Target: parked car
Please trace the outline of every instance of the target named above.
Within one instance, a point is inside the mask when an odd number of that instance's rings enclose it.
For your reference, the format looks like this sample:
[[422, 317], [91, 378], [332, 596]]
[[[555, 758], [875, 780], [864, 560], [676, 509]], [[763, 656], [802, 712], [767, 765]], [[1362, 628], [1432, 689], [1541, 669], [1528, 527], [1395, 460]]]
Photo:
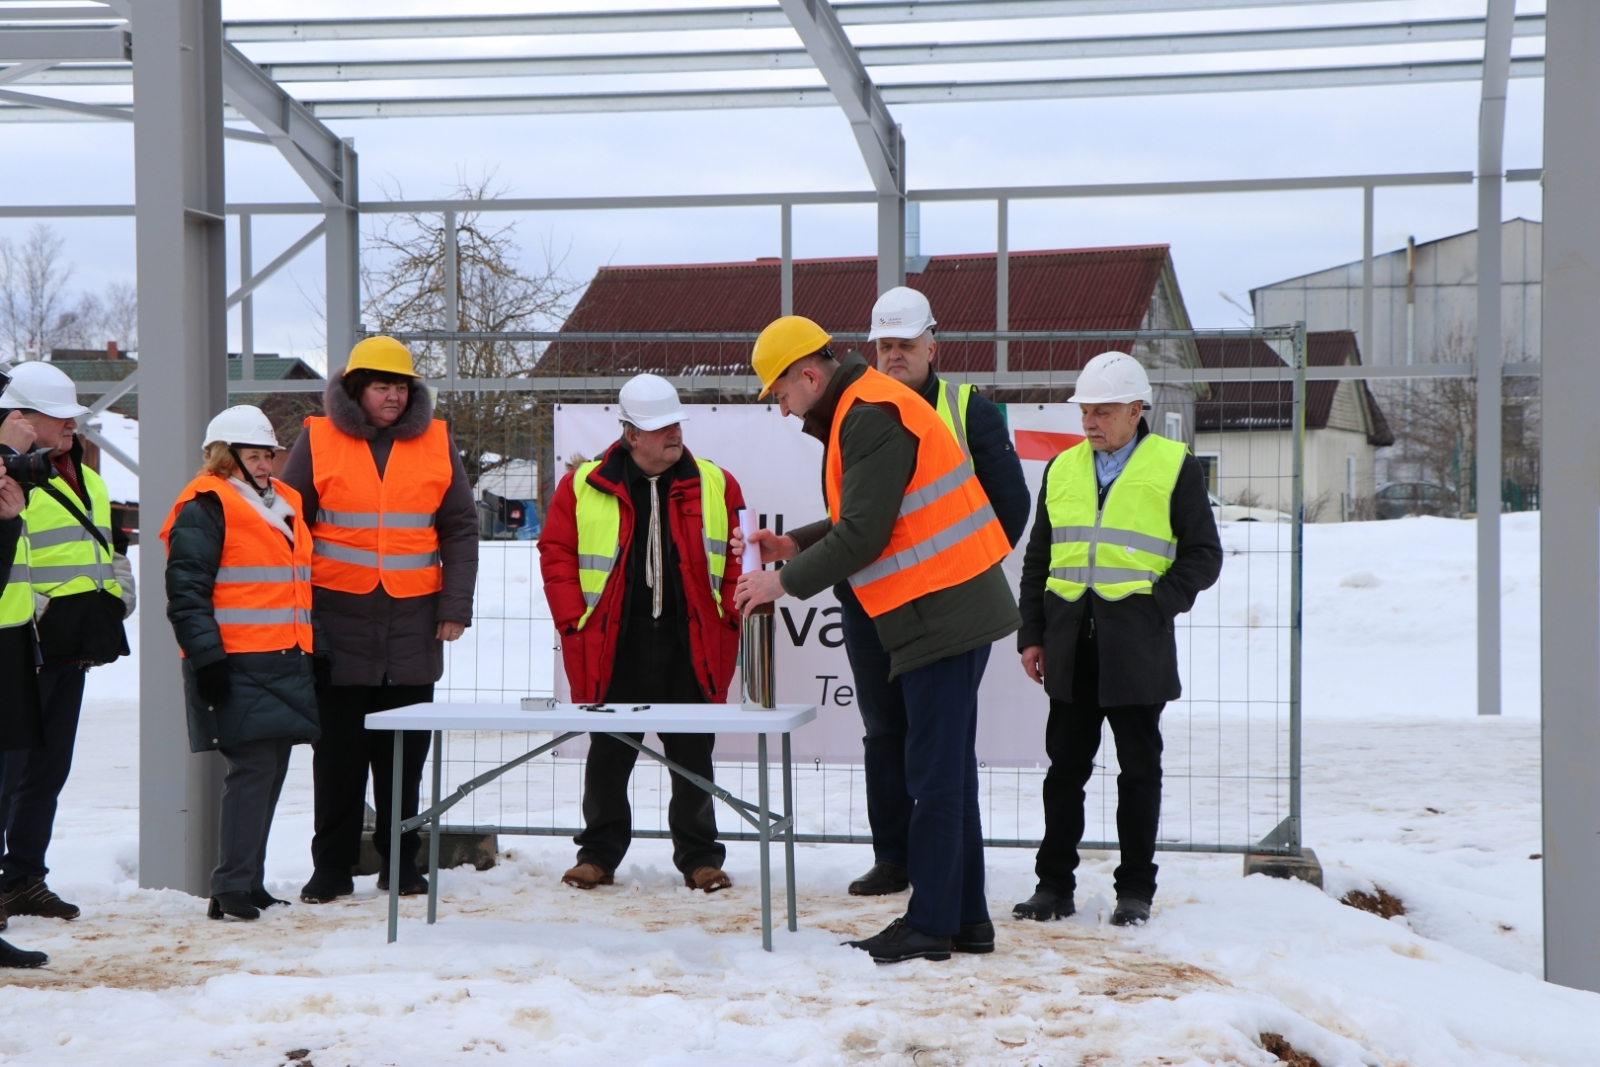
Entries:
[[1387, 484], [1375, 493], [1376, 512], [1378, 519], [1395, 519], [1410, 516], [1424, 515], [1433, 516], [1454, 516], [1459, 513], [1456, 494], [1447, 488], [1432, 483], [1409, 482]]
[[1219, 522], [1262, 522], [1285, 523], [1292, 521], [1292, 516], [1274, 509], [1236, 504], [1225, 503], [1213, 494], [1208, 494], [1215, 519]]

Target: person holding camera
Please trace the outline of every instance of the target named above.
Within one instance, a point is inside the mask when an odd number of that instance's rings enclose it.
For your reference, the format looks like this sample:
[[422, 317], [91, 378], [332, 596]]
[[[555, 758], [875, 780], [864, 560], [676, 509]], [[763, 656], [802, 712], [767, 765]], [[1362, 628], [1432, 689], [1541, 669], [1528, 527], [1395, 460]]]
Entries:
[[[27, 546], [21, 514], [26, 504], [26, 490], [6, 473], [10, 466], [26, 467], [12, 462], [32, 447], [34, 435], [30, 423], [8, 412], [0, 426], [0, 445], [7, 446], [5, 466], [0, 466], [0, 684], [11, 697], [0, 707], [0, 751], [36, 746], [40, 737], [39, 710], [32, 629], [33, 599], [27, 564]], [[46, 953], [24, 950], [0, 939], [0, 967], [35, 968], [49, 963]], [[0, 931], [8, 925], [4, 912], [0, 910]], [[0, 379], [7, 376], [0, 366]]]
[[[308, 418], [284, 468], [283, 481], [300, 493], [314, 540], [312, 566], [315, 608], [329, 641], [329, 667], [317, 678], [321, 737], [314, 754], [315, 828], [312, 850], [315, 871], [300, 893], [303, 903], [326, 903], [354, 892], [352, 869], [359, 862], [369, 768], [378, 826], [373, 845], [387, 862], [393, 773], [402, 775], [402, 816], [415, 815], [431, 736], [425, 731], [406, 731], [401, 768], [393, 767], [393, 734], [365, 730], [366, 714], [430, 701], [443, 669], [443, 642], [457, 640], [471, 621], [478, 551], [477, 508], [463, 463], [446, 423], [434, 418], [433, 399], [404, 345], [392, 338], [374, 335], [355, 345], [342, 375], [332, 377], [324, 394], [325, 416]], [[401, 837], [399, 893], [426, 894], [429, 885], [417, 867], [418, 830]], [[377, 887], [387, 890], [389, 865], [385, 862]]]
[[257, 407], [242, 405], [227, 409], [210, 422], [202, 445], [203, 467], [177, 499], [159, 535], [167, 550], [167, 614], [181, 648], [191, 751], [219, 750], [227, 766], [221, 801], [220, 860], [211, 877], [210, 919], [256, 920], [264, 908], [289, 903], [271, 895], [264, 886], [264, 864], [271, 822], [295, 745], [320, 739], [312, 657], [323, 649], [313, 630], [311, 577], [312, 541], [298, 492], [270, 476], [278, 444], [271, 422]]
[[6, 753], [0, 795], [0, 830], [5, 848], [0, 856], [0, 905], [9, 914], [75, 919], [80, 909], [62, 900], [46, 885], [46, 856], [60, 793], [70, 773], [87, 669], [116, 659], [130, 651], [122, 624], [135, 604], [131, 568], [113, 549], [109, 495], [97, 471], [85, 465], [77, 421], [92, 413], [78, 401], [74, 384], [58, 367], [34, 360], [15, 367], [0, 399], [0, 409], [8, 424], [20, 417], [35, 433], [31, 448], [12, 458], [33, 457], [24, 520], [41, 667], [37, 678], [42, 730], [38, 745]]

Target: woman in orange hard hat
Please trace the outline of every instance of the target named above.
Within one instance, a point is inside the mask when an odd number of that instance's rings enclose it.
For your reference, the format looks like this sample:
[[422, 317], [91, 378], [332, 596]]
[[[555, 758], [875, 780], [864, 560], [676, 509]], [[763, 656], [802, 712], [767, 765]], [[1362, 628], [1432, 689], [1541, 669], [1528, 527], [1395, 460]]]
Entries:
[[[402, 768], [393, 768], [393, 735], [364, 729], [366, 714], [430, 701], [443, 669], [442, 642], [457, 640], [471, 621], [478, 538], [476, 506], [463, 464], [444, 421], [434, 419], [432, 399], [405, 346], [391, 337], [374, 336], [357, 343], [342, 374], [332, 377], [324, 394], [325, 416], [308, 418], [285, 466], [284, 480], [301, 493], [313, 536], [312, 581], [316, 611], [329, 640], [330, 662], [317, 681], [322, 733], [313, 761], [315, 797], [314, 872], [300, 894], [305, 903], [325, 903], [354, 892], [352, 870], [359, 860], [369, 768], [379, 828], [390, 826], [391, 774], [401, 773], [403, 818], [416, 814], [421, 776], [429, 746], [428, 732], [406, 732]], [[400, 893], [423, 894], [429, 888], [416, 863], [417, 831], [401, 836]], [[388, 889], [389, 834], [380, 831], [373, 842], [385, 861], [377, 886]]]

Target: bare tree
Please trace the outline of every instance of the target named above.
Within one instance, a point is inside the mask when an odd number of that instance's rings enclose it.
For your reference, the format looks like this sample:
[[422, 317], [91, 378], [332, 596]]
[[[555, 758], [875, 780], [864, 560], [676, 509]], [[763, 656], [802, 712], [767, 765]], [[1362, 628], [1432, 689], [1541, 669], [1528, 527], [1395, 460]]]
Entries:
[[[458, 298], [455, 322], [446, 320], [446, 229], [443, 215], [420, 213], [391, 216], [366, 238], [370, 254], [363, 275], [365, 316], [370, 328], [383, 332], [454, 330], [492, 332], [553, 328], [565, 315], [579, 286], [561, 273], [561, 262], [546, 244], [540, 267], [530, 272], [523, 268], [514, 223], [491, 225], [482, 213], [466, 212], [456, 218]], [[538, 411], [530, 393], [502, 391], [443, 394], [441, 405], [474, 483], [483, 472], [514, 458], [537, 459]], [[489, 340], [458, 342], [456, 372], [459, 377], [502, 379], [527, 377], [537, 361], [537, 350], [529, 344]], [[432, 378], [447, 376], [448, 345], [434, 342], [421, 350], [419, 369]], [[454, 197], [489, 200], [503, 193], [488, 176], [475, 182], [458, 182]]]
[[63, 239], [48, 225], [39, 222], [17, 246], [5, 239], [0, 239], [0, 335], [14, 360], [42, 358], [72, 326], [66, 287], [73, 267], [62, 260]]

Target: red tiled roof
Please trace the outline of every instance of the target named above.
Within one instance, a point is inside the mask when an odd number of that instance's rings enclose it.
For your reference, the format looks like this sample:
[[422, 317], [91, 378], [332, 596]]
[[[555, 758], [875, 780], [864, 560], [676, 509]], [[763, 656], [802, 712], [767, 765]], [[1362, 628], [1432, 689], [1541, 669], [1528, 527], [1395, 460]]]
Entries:
[[[1212, 383], [1209, 396], [1196, 402], [1196, 429], [1203, 432], [1291, 427], [1294, 385], [1287, 381]], [[1284, 367], [1285, 361], [1266, 341], [1201, 337], [1195, 341], [1201, 365], [1207, 368]], [[1307, 365], [1315, 367], [1362, 364], [1354, 332], [1346, 330], [1307, 333]], [[1306, 384], [1306, 429], [1327, 428], [1339, 381], [1313, 381]], [[1393, 436], [1377, 404], [1364, 382], [1360, 382], [1373, 423], [1368, 442], [1377, 445], [1393, 444]]]
[[[682, 266], [601, 268], [563, 326], [563, 332], [757, 332], [778, 316], [780, 308], [780, 263], [764, 258], [753, 262]], [[1170, 269], [1168, 245], [1010, 253], [1010, 328], [1016, 330], [1134, 330], [1143, 325], [1164, 270]], [[556, 342], [545, 354], [539, 373], [747, 373], [748, 343], [631, 345]], [[875, 257], [794, 261], [795, 310], [833, 332], [865, 332], [877, 291]], [[974, 331], [995, 329], [996, 255], [990, 254], [931, 256], [922, 273], [909, 275], [907, 284], [927, 294], [943, 331]], [[1013, 370], [1075, 369], [1106, 346], [1024, 344], [1012, 342], [1009, 363]], [[951, 342], [941, 347], [940, 366], [950, 371], [994, 370], [993, 343]]]

